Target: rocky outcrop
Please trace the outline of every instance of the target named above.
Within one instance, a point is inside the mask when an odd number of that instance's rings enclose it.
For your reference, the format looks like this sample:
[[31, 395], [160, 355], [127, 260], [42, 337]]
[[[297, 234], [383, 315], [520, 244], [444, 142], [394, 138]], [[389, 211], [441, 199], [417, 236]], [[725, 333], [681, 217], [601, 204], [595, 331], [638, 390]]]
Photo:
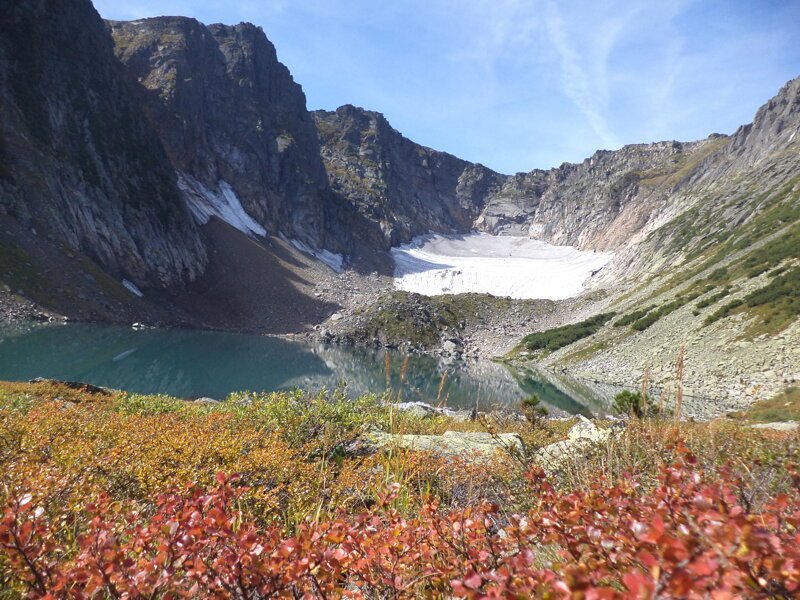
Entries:
[[538, 170], [512, 177], [498, 194], [491, 197], [475, 225], [491, 233], [509, 233], [528, 236], [558, 245], [571, 245], [583, 249], [612, 250], [640, 237], [642, 233], [659, 226], [658, 217], [668, 204], [670, 195], [686, 173], [705, 156], [720, 146], [720, 139], [716, 137], [693, 143], [667, 142], [626, 146], [616, 151], [600, 151], [579, 164], [565, 164], [547, 171]]
[[467, 432], [447, 431], [441, 435], [392, 434], [381, 432], [370, 433], [366, 437], [367, 443], [378, 448], [400, 448], [412, 451], [423, 451], [446, 457], [455, 457], [475, 461], [485, 461], [492, 458], [498, 452], [504, 452], [513, 455], [520, 455], [524, 450], [524, 445], [518, 433], [506, 433], [494, 434], [486, 432]]
[[438, 152], [412, 142], [393, 129], [383, 115], [345, 104], [334, 112], [315, 111], [313, 115], [321, 143], [321, 150], [330, 183], [334, 191], [354, 208], [364, 218], [362, 234], [375, 246], [386, 248], [404, 243], [416, 236], [432, 231], [443, 233], [464, 233], [470, 231], [487, 198], [498, 191], [506, 178], [481, 165], [470, 163], [443, 152]]
[[131, 80], [138, 85], [140, 99], [171, 160], [187, 199], [202, 222], [204, 213], [225, 217], [227, 212], [238, 215], [232, 224], [249, 233], [280, 233], [318, 248], [337, 250], [347, 245], [341, 230], [332, 232], [335, 216], [314, 126], [306, 107], [305, 95], [286, 67], [278, 61], [276, 51], [261, 29], [245, 22], [235, 26], [201, 24], [193, 19], [181, 17], [161, 17], [128, 22], [108, 22], [118, 56], [126, 67]]
[[778, 93], [757, 111], [753, 123], [740, 127], [731, 138], [731, 142], [725, 149], [725, 154], [735, 156], [739, 166], [752, 166], [764, 158], [782, 150], [800, 138], [800, 76], [788, 82]]
[[12, 218], [19, 227], [18, 241], [50, 246], [64, 253], [70, 249], [91, 257], [118, 280], [124, 277], [142, 287], [172, 285], [195, 278], [204, 268], [206, 257], [198, 232], [182, 200], [168, 159], [130, 90], [122, 68], [114, 56], [112, 43], [100, 18], [88, 0], [71, 1], [37, 0], [30, 2], [7, 2], [0, 9], [0, 220]]

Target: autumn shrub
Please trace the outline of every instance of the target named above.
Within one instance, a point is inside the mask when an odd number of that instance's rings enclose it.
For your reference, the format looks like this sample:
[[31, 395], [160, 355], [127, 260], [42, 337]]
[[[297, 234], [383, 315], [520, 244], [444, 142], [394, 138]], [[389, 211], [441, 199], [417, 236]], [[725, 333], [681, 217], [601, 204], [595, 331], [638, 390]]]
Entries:
[[612, 486], [599, 477], [588, 489], [558, 492], [538, 468], [527, 473], [535, 504], [525, 514], [503, 515], [497, 504], [485, 502], [460, 510], [446, 511], [433, 499], [411, 517], [391, 508], [401, 486], [391, 485], [372, 509], [356, 515], [302, 524], [293, 535], [286, 536], [281, 529], [252, 522], [239, 508], [239, 499], [248, 492], [233, 478], [220, 474], [211, 489], [194, 486], [158, 496], [153, 513], [141, 513], [102, 495], [84, 506], [75, 549], [65, 549], [56, 534], [63, 523], [40, 507], [34, 494], [26, 493], [9, 498], [0, 521], [0, 554], [6, 583], [18, 593], [32, 598], [177, 597], [355, 597], [578, 598], [792, 598], [800, 594], [800, 478], [791, 468], [792, 488], [757, 508], [743, 501], [747, 484], [726, 468], [710, 474], [697, 465], [695, 457], [678, 443], [675, 462], [662, 467], [655, 488], [643, 488], [632, 475]]
[[[349, 399], [342, 390], [325, 393], [236, 394], [224, 403], [206, 405], [159, 397], [62, 390], [51, 383], [40, 387], [0, 384], [0, 506], [5, 506], [0, 527], [0, 598], [25, 596], [62, 598], [159, 597], [365, 596], [378, 598], [423, 596], [515, 597], [619, 597], [681, 596], [684, 586], [705, 590], [730, 588], [728, 597], [783, 595], [796, 593], [795, 555], [789, 545], [796, 542], [797, 478], [787, 464], [796, 459], [798, 436], [751, 429], [729, 419], [706, 424], [640, 419], [571, 457], [545, 479], [536, 464], [537, 448], [564, 437], [572, 421], [545, 421], [540, 427], [510, 415], [490, 415], [471, 421], [412, 417], [371, 396]], [[476, 461], [397, 449], [363, 450], [361, 433], [373, 429], [407, 433], [440, 434], [447, 430], [519, 432], [525, 441], [525, 452]]]
[[[446, 503], [462, 506], [491, 485], [491, 479], [467, 463], [454, 470], [435, 457], [405, 452], [360, 452], [358, 437], [370, 428], [388, 428], [390, 409], [370, 396], [348, 399], [341, 392], [319, 393], [240, 394], [219, 405], [196, 404], [167, 397], [126, 395], [95, 397], [88, 393], [80, 403], [27, 397], [23, 392], [0, 400], [0, 464], [4, 486], [0, 486], [0, 502], [20, 488], [36, 489], [43, 506], [79, 511], [85, 498], [104, 493], [116, 501], [132, 500], [147, 509], [156, 495], [181, 484], [211, 485], [218, 471], [235, 472], [248, 491], [240, 500], [249, 516], [261, 522], [276, 521], [288, 530], [308, 517], [321, 518], [343, 508], [355, 511], [370, 507], [385, 484], [403, 482], [405, 510], [413, 510], [421, 506], [423, 496], [434, 495]], [[403, 416], [402, 426], [416, 433], [421, 420]], [[465, 487], [460, 477], [467, 477], [472, 484]], [[438, 421], [429, 426], [444, 428]], [[475, 430], [480, 424], [467, 424]]]

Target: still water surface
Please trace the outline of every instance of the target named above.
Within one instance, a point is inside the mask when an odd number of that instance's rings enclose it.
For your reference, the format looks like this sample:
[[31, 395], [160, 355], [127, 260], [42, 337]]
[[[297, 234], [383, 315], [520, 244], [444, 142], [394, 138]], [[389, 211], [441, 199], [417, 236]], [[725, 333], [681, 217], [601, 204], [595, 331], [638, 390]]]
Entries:
[[[300, 387], [313, 390], [345, 382], [352, 395], [366, 392], [381, 393], [387, 389], [385, 351], [334, 347], [265, 336], [190, 330], [151, 330], [137, 331], [124, 327], [88, 324], [70, 324], [0, 330], [0, 379], [21, 381], [41, 377], [84, 382], [140, 393], [163, 393], [185, 398], [209, 397], [222, 399], [234, 391], [272, 391]], [[501, 365], [487, 361], [467, 364], [448, 364], [429, 356], [410, 356], [402, 382], [400, 372], [406, 356], [389, 353], [390, 387], [406, 401], [442, 402], [451, 407], [515, 407], [522, 398], [535, 393], [556, 413], [602, 413], [612, 392], [570, 379], [526, 371], [513, 373]]]

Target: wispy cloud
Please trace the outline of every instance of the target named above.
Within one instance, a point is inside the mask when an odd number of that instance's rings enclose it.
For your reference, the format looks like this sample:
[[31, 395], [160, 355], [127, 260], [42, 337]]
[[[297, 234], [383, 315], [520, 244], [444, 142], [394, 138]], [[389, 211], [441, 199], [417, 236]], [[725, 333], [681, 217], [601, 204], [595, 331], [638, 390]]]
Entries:
[[608, 94], [606, 60], [620, 27], [619, 25], [605, 37], [603, 47], [594, 49], [600, 52], [601, 59], [596, 64], [598, 68], [590, 75], [585, 67], [585, 58], [577, 52], [568, 39], [563, 20], [555, 4], [551, 1], [546, 3], [545, 18], [546, 28], [550, 39], [560, 58], [564, 92], [584, 116], [595, 133], [608, 147], [615, 148], [619, 145], [605, 115], [605, 110], [608, 100]]

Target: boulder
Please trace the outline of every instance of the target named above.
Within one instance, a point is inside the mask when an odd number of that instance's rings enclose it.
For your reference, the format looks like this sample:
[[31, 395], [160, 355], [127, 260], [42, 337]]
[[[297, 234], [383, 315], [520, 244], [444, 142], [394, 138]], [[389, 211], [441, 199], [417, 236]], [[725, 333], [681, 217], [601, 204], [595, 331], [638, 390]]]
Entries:
[[535, 459], [546, 471], [551, 472], [557, 471], [568, 461], [597, 446], [605, 443], [621, 429], [617, 428], [611, 429], [601, 429], [582, 415], [578, 415], [579, 421], [568, 431], [567, 439], [546, 446], [537, 452]]
[[221, 401], [208, 397], [202, 397], [198, 398], [194, 401], [195, 403], [206, 404], [217, 404]]
[[782, 431], [796, 431], [800, 427], [800, 423], [793, 421], [788, 421], [786, 422], [779, 422], [761, 423], [750, 425], [751, 428], [765, 430]]
[[369, 442], [380, 448], [387, 447], [396, 447], [416, 451], [426, 451], [443, 456], [469, 458], [475, 460], [486, 460], [498, 450], [505, 451], [520, 452], [524, 450], [524, 445], [520, 436], [516, 433], [492, 434], [485, 432], [463, 432], [447, 431], [442, 435], [403, 435], [380, 432], [370, 433], [367, 437]]

